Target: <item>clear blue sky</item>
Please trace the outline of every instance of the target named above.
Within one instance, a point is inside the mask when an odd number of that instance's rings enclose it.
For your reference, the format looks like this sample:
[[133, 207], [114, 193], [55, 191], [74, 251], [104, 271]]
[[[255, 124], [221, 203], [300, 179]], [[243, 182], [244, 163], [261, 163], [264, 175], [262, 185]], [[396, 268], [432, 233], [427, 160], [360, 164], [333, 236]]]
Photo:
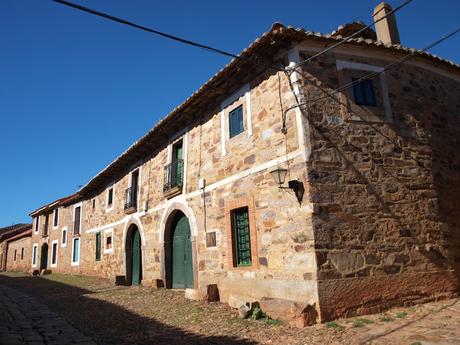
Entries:
[[[108, 164], [171, 110], [198, 88], [228, 62], [227, 58], [174, 42], [45, 0], [0, 0], [0, 115], [1, 123], [0, 146], [0, 227], [29, 220], [28, 213], [41, 205], [74, 192]], [[370, 23], [372, 8], [379, 2], [366, 0], [292, 1], [224, 1], [74, 0], [82, 4], [138, 23], [237, 53], [277, 22], [322, 32], [330, 32], [341, 24], [356, 20]], [[401, 39], [406, 46], [420, 48], [460, 25], [460, 0], [415, 0], [397, 14]], [[460, 34], [434, 49], [434, 53], [460, 63]], [[401, 1], [390, 1], [395, 8]]]

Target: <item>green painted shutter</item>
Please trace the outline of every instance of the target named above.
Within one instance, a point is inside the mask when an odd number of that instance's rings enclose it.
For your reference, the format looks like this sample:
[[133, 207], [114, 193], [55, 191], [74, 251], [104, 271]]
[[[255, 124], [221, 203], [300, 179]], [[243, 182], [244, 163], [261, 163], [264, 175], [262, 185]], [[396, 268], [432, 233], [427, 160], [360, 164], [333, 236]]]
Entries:
[[251, 255], [251, 250], [250, 233], [248, 213], [248, 208], [243, 208], [232, 211], [232, 224], [233, 242], [234, 262], [236, 266], [248, 266], [252, 264]]
[[132, 284], [135, 285], [140, 285], [142, 277], [141, 256], [141, 241], [140, 234], [138, 230], [136, 230], [133, 235], [132, 254], [133, 255], [132, 260]]
[[100, 261], [101, 257], [101, 233], [99, 232], [97, 233], [96, 234], [96, 261]]

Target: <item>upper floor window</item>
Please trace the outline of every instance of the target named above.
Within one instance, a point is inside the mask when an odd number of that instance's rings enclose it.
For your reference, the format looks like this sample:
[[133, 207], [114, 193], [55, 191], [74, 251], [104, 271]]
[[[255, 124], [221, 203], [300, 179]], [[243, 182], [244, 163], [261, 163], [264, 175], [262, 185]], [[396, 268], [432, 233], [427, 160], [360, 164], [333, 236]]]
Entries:
[[[353, 87], [355, 102], [357, 105], [372, 106], [376, 106], [376, 99], [375, 97], [373, 81], [369, 79], [365, 79], [356, 83]], [[360, 79], [352, 78], [353, 82], [355, 82]]]
[[107, 189], [106, 211], [109, 211], [113, 209], [114, 205], [114, 186], [112, 186]]
[[59, 219], [59, 211], [57, 207], [55, 210], [54, 208], [53, 219], [53, 228], [57, 228], [58, 227]]
[[39, 232], [39, 221], [40, 217], [38, 215], [35, 219], [35, 225], [34, 232], [37, 233]]
[[241, 104], [240, 106], [233, 110], [229, 113], [229, 137], [231, 138], [236, 136], [244, 131], [243, 116], [243, 107]]
[[169, 164], [165, 166], [164, 177], [164, 181], [163, 190], [166, 196], [170, 196], [180, 194], [182, 190], [183, 182], [184, 165], [183, 152], [183, 140], [181, 139], [172, 144], [171, 155], [171, 160]]
[[96, 261], [100, 261], [101, 259], [101, 233], [97, 231], [95, 241], [96, 248], [95, 255], [95, 259]]
[[74, 207], [73, 227], [73, 235], [75, 236], [80, 235], [81, 227], [81, 218], [82, 206], [81, 204], [79, 205]]
[[130, 176], [130, 187], [127, 188], [125, 192], [125, 202], [124, 209], [128, 212], [135, 212], [137, 209], [137, 204], [139, 188], [139, 169], [133, 170]]
[[45, 221], [43, 225], [42, 236], [44, 236], [44, 237], [48, 236], [49, 217], [49, 214], [46, 214], [45, 219]]

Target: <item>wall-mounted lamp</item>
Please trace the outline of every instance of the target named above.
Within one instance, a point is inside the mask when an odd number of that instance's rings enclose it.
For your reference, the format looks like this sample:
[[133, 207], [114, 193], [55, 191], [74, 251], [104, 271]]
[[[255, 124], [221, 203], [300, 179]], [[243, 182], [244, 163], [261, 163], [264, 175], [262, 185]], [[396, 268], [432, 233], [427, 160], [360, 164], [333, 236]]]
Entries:
[[279, 189], [292, 189], [294, 192], [299, 203], [301, 205], [302, 201], [304, 193], [304, 187], [302, 182], [297, 180], [292, 180], [288, 181], [288, 187], [283, 186], [287, 173], [287, 169], [283, 169], [278, 167], [277, 168], [271, 171], [270, 172], [275, 182], [275, 183], [279, 185]]

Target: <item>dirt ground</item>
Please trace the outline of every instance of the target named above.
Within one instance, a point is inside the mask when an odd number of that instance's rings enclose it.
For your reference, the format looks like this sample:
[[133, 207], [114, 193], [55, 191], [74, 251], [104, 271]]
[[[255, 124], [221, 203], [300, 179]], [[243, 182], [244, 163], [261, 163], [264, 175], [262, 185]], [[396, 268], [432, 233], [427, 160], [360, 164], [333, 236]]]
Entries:
[[237, 312], [224, 304], [218, 303], [207, 304], [184, 299], [184, 291], [135, 287], [125, 287], [115, 286], [108, 280], [94, 277], [54, 274], [43, 277], [34, 277], [20, 273], [2, 273], [0, 277], [0, 283], [21, 291], [34, 297], [53, 311], [61, 314], [77, 329], [100, 344], [290, 344], [405, 344], [409, 345], [430, 344], [460, 344], [460, 301], [456, 299], [447, 300], [406, 308], [395, 308], [385, 313], [356, 318], [345, 319], [301, 329], [290, 328], [282, 323], [271, 320], [242, 320], [238, 318]]

